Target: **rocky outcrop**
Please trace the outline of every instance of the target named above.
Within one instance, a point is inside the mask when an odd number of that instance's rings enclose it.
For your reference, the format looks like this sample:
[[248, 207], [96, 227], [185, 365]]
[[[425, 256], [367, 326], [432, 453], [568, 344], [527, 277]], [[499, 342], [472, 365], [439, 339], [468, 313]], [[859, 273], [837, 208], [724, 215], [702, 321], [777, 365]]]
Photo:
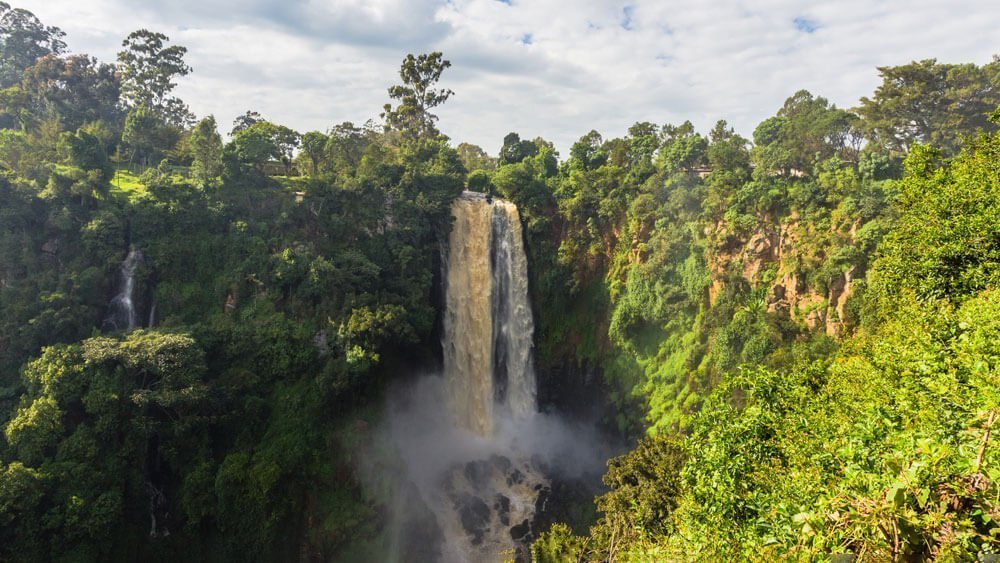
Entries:
[[764, 290], [768, 312], [786, 315], [814, 331], [821, 330], [834, 338], [845, 334], [846, 306], [856, 284], [859, 268], [855, 265], [812, 285], [827, 288], [819, 291], [810, 286], [802, 272], [817, 269], [827, 253], [836, 249], [816, 248], [815, 242], [809, 245], [803, 244], [804, 238], [813, 241], [819, 239], [846, 244], [853, 243], [857, 229], [856, 223], [846, 230], [818, 234], [802, 224], [796, 212], [778, 222], [765, 217], [751, 233], [734, 233], [723, 220], [706, 228], [705, 233], [709, 240], [716, 241], [708, 257], [711, 280], [708, 292], [709, 302], [714, 305], [727, 284], [735, 278], [743, 278], [751, 287]]

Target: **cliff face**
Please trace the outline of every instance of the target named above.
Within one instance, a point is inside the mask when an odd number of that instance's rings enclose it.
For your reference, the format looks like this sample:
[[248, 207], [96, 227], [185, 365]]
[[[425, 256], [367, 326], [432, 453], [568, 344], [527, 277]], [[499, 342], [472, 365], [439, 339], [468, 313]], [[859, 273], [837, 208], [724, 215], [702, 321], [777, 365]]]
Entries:
[[713, 305], [727, 283], [744, 281], [765, 300], [768, 312], [787, 315], [791, 320], [804, 325], [810, 330], [821, 330], [831, 337], [844, 336], [849, 328], [847, 306], [863, 267], [836, 258], [844, 248], [851, 248], [856, 242], [858, 223], [826, 225], [803, 221], [796, 212], [780, 219], [765, 218], [750, 232], [736, 233], [722, 220], [705, 228], [705, 236], [716, 244], [709, 245], [708, 260], [711, 278], [708, 301]]

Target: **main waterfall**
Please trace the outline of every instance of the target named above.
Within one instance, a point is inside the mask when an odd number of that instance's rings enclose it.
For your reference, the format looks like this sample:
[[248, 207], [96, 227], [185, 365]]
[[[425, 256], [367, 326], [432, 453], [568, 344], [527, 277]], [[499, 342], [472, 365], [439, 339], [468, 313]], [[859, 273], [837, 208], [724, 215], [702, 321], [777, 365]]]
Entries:
[[400, 464], [391, 504], [386, 555], [356, 559], [396, 562], [489, 563], [530, 560], [529, 544], [541, 534], [574, 490], [585, 490], [589, 501], [591, 490], [566, 483], [578, 483], [586, 471], [598, 482], [605, 457], [593, 455], [594, 432], [568, 423], [555, 414], [538, 412], [532, 343], [534, 326], [528, 292], [528, 269], [518, 208], [511, 203], [467, 191], [452, 204], [454, 223], [442, 258], [445, 299], [442, 340], [444, 377], [429, 375], [400, 386], [389, 397], [387, 430]]
[[446, 261], [446, 304], [444, 328], [444, 369], [451, 410], [461, 426], [483, 436], [492, 435], [496, 408], [518, 418], [536, 412], [536, 386], [532, 355], [533, 320], [528, 296], [527, 263], [523, 246], [520, 220], [516, 206], [506, 201], [488, 199], [481, 194], [466, 191], [452, 206], [455, 222], [449, 238], [449, 248]]

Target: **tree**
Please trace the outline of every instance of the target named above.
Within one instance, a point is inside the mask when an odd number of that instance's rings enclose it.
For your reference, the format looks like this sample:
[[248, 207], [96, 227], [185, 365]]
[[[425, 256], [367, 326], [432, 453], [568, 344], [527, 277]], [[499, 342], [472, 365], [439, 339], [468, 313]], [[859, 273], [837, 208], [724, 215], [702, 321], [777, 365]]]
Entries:
[[836, 155], [850, 162], [857, 162], [859, 138], [856, 131], [857, 117], [831, 104], [824, 97], [815, 97], [807, 90], [800, 90], [787, 99], [775, 117], [769, 118], [762, 122], [754, 132], [754, 161], [761, 173], [765, 175], [799, 173], [810, 174], [814, 164]]
[[229, 136], [233, 137], [238, 133], [248, 128], [253, 124], [264, 120], [260, 113], [250, 110], [239, 116], [234, 120], [232, 129]]
[[[906, 161], [906, 175], [900, 186], [899, 206], [901, 213], [895, 227], [883, 241], [870, 276], [871, 289], [883, 309], [890, 312], [898, 294], [910, 290], [922, 299], [963, 299], [983, 289], [1000, 285], [1000, 167], [1000, 133], [977, 140], [950, 163], [943, 163], [940, 151], [919, 145], [912, 150]], [[1000, 120], [1000, 110], [994, 114]]]
[[67, 44], [61, 39], [66, 35], [59, 27], [44, 26], [32, 12], [18, 8], [12, 8], [8, 3], [0, 1], [0, 88], [6, 88], [20, 82], [22, 72], [33, 65], [39, 59], [46, 55], [63, 53]]
[[683, 170], [689, 170], [705, 164], [708, 141], [701, 135], [695, 131], [693, 124], [688, 120], [679, 126], [665, 125], [663, 133], [664, 141], [659, 153], [659, 165], [662, 170], [671, 173]]
[[182, 60], [188, 49], [182, 46], [164, 46], [169, 39], [166, 35], [144, 29], [140, 29], [131, 33], [121, 44], [126, 48], [118, 53], [118, 66], [122, 84], [122, 95], [125, 106], [131, 109], [144, 105], [167, 123], [179, 127], [187, 125], [194, 118], [187, 106], [180, 99], [169, 95], [176, 85], [175, 78], [185, 76], [193, 70]]
[[178, 130], [164, 123], [151, 109], [143, 104], [132, 109], [126, 117], [122, 137], [122, 141], [129, 151], [129, 158], [133, 161], [137, 160], [143, 167], [147, 167], [156, 161], [156, 157], [161, 156], [164, 150], [174, 145], [178, 139]]
[[861, 126], [865, 134], [870, 140], [886, 150], [904, 153], [915, 143], [925, 143], [941, 148], [947, 156], [956, 153], [963, 138], [982, 132], [994, 131], [999, 127], [988, 119], [989, 113], [1000, 104], [1000, 58], [995, 56], [992, 62], [981, 67], [974, 64], [939, 64], [934, 58], [899, 66], [877, 68], [883, 80], [872, 98], [863, 97], [857, 112], [863, 119]]
[[495, 169], [497, 164], [497, 159], [491, 157], [479, 146], [472, 144], [463, 142], [456, 147], [459, 157], [469, 173], [479, 170], [491, 171]]
[[394, 109], [391, 104], [386, 104], [381, 115], [385, 120], [386, 131], [395, 130], [412, 139], [431, 138], [440, 134], [434, 123], [439, 118], [430, 111], [447, 100], [454, 93], [449, 89], [440, 89], [434, 88], [444, 70], [452, 65], [450, 61], [444, 60], [440, 51], [415, 57], [411, 54], [407, 55], [400, 68], [400, 74], [403, 84], [390, 87], [388, 91], [391, 98], [400, 102]]
[[319, 172], [319, 164], [324, 157], [326, 148], [329, 138], [323, 133], [316, 131], [311, 131], [302, 135], [301, 140], [301, 150], [300, 155], [307, 159], [309, 164], [309, 173], [314, 176]]
[[192, 176], [204, 184], [213, 180], [222, 173], [222, 156], [223, 146], [221, 137], [217, 131], [215, 117], [210, 115], [199, 122], [192, 131], [189, 141], [189, 145], [193, 158], [191, 169]]
[[750, 180], [751, 175], [750, 154], [748, 148], [749, 142], [730, 128], [724, 120], [719, 120], [709, 135], [711, 142], [706, 152], [707, 161], [711, 171], [707, 181], [709, 190], [703, 205], [705, 209], [721, 214], [726, 206], [730, 197]]
[[[38, 560], [68, 559], [88, 551], [97, 559], [105, 559], [132, 535], [161, 533], [167, 527], [164, 503], [155, 503], [153, 492], [162, 493], [179, 481], [177, 474], [185, 473], [204, 438], [205, 423], [199, 412], [205, 404], [204, 354], [193, 338], [185, 334], [136, 331], [122, 339], [92, 338], [80, 343], [45, 348], [23, 371], [29, 392], [4, 429], [10, 452], [27, 465], [42, 467], [37, 478], [19, 463], [10, 467], [19, 469], [19, 476], [0, 468], [0, 538], [7, 539], [10, 519], [28, 522], [16, 524], [21, 532], [31, 530], [30, 521], [44, 532], [0, 544], [0, 559], [21, 560], [10, 551], [13, 544], [20, 550], [34, 548], [46, 554]], [[25, 495], [16, 505], [11, 505], [9, 492], [13, 490]], [[35, 502], [42, 493], [46, 496], [46, 503]]]
[[80, 128], [76, 133], [64, 132], [60, 138], [59, 147], [66, 163], [86, 171], [95, 170], [100, 171], [104, 180], [110, 179], [113, 170], [104, 146], [100, 139]]
[[120, 124], [121, 114], [118, 106], [120, 87], [114, 66], [98, 62], [96, 58], [85, 55], [72, 55], [62, 57], [49, 53], [24, 72], [21, 87], [25, 95], [26, 108], [34, 122], [53, 115], [58, 117], [63, 127], [69, 130], [74, 130], [88, 122], [101, 121], [110, 124]]
[[530, 141], [521, 139], [518, 133], [512, 132], [504, 137], [503, 144], [500, 150], [499, 159], [499, 164], [511, 164], [520, 162], [527, 158], [535, 156], [539, 150], [538, 146]]
[[299, 145], [301, 140], [300, 134], [293, 130], [285, 126], [272, 124], [269, 123], [268, 131], [278, 151], [278, 159], [283, 165], [285, 172], [285, 176], [290, 175], [291, 171], [292, 157], [295, 150]]
[[661, 142], [661, 136], [656, 125], [650, 122], [637, 122], [628, 129], [628, 136], [629, 162], [634, 165], [643, 162], [651, 162], [653, 155], [658, 148]]
[[608, 156], [605, 150], [603, 150], [603, 140], [601, 135], [595, 130], [591, 130], [572, 145], [570, 152], [570, 158], [567, 164], [571, 170], [579, 169], [584, 170], [594, 170], [604, 165], [607, 160]]
[[263, 172], [265, 163], [271, 160], [281, 161], [284, 166], [287, 175], [290, 171], [292, 153], [299, 143], [299, 135], [292, 129], [266, 121], [260, 121], [237, 133], [231, 141], [238, 159], [245, 164], [251, 165], [259, 172]]
[[358, 127], [350, 122], [345, 122], [335, 126], [329, 131], [327, 144], [324, 151], [330, 162], [329, 166], [335, 170], [348, 172], [355, 171], [360, 163], [365, 150], [377, 135], [376, 131], [367, 124], [363, 127]]

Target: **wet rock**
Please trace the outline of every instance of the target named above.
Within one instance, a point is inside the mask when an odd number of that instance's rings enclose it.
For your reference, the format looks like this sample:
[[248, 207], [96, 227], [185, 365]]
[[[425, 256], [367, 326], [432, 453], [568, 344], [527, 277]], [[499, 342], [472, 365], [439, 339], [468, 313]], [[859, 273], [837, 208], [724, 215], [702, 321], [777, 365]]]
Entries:
[[485, 460], [480, 460], [476, 461], [471, 461], [466, 464], [463, 472], [466, 479], [473, 488], [478, 489], [482, 489], [487, 486], [491, 470], [489, 462]]
[[498, 493], [493, 507], [497, 514], [501, 524], [505, 526], [509, 525], [510, 500], [507, 496]]
[[508, 476], [506, 480], [508, 486], [511, 486], [515, 484], [521, 484], [524, 480], [525, 476], [519, 469], [515, 468]]
[[481, 545], [485, 534], [489, 529], [490, 517], [491, 513], [490, 508], [482, 499], [473, 495], [466, 493], [459, 498], [456, 508], [459, 514], [461, 523], [465, 531], [470, 538], [472, 545], [476, 546]]
[[511, 537], [516, 542], [524, 542], [529, 539], [530, 529], [530, 521], [526, 519], [519, 524], [514, 526], [510, 530]]

